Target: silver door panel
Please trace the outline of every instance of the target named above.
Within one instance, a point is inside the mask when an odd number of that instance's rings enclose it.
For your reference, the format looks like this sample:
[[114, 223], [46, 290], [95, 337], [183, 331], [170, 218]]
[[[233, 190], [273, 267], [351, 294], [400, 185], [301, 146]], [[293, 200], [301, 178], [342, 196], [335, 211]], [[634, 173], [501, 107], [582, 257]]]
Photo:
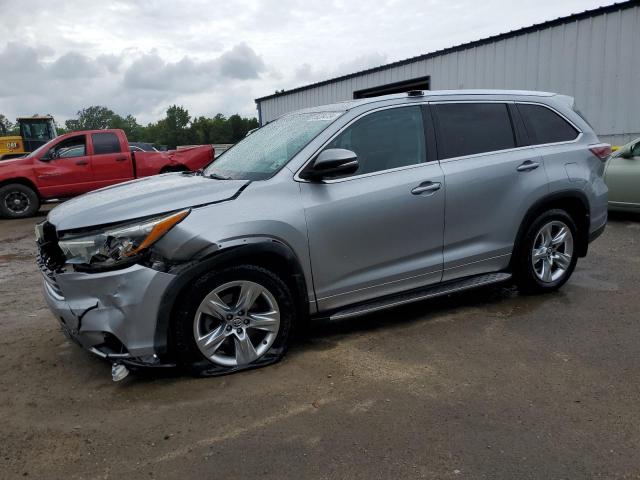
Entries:
[[331, 183], [301, 183], [302, 197], [309, 229], [309, 243], [315, 290], [320, 310], [329, 309], [437, 282], [441, 280], [444, 197], [444, 188], [413, 195], [412, 190], [427, 181], [444, 184], [441, 167], [435, 162], [368, 176], [364, 176]]

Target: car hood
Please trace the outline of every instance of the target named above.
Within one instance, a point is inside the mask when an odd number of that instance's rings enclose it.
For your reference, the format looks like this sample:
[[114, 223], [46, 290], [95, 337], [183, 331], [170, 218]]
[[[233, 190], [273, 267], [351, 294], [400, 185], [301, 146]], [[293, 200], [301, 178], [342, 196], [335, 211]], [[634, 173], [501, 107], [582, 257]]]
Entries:
[[249, 182], [245, 180], [217, 180], [194, 174], [170, 173], [146, 178], [104, 188], [72, 199], [56, 207], [49, 213], [48, 220], [60, 231], [103, 225], [156, 215], [181, 209], [221, 202], [236, 197]]
[[20, 157], [22, 158], [17, 158], [2, 160], [0, 160], [0, 171], [4, 168], [6, 168], [15, 167], [16, 165], [29, 164], [31, 160], [24, 157]]

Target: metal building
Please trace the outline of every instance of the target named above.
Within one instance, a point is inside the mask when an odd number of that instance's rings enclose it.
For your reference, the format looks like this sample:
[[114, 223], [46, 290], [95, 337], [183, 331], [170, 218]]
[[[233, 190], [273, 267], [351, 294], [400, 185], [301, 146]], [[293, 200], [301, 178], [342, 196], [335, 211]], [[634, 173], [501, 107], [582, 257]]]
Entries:
[[282, 92], [256, 99], [260, 123], [265, 123], [293, 110], [341, 101], [415, 89], [432, 89], [491, 88], [551, 91], [573, 96], [579, 109], [591, 123], [602, 140], [619, 145], [640, 136], [640, 1], [634, 0], [602, 7], [476, 41]]

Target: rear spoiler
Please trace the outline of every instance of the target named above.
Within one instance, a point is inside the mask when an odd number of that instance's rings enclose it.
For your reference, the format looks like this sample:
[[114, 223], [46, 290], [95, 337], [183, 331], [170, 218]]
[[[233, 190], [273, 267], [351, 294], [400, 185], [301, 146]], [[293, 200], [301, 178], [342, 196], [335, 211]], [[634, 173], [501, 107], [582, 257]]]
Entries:
[[555, 98], [573, 110], [575, 109], [575, 98], [567, 95], [558, 94], [553, 97]]

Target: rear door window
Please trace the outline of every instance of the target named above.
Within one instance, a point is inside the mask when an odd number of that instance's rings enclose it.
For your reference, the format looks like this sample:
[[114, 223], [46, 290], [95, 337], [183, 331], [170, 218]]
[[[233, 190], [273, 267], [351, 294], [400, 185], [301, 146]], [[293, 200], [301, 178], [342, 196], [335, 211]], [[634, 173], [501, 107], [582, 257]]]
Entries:
[[444, 103], [442, 104], [433, 104], [432, 109], [435, 119], [437, 138], [438, 155], [440, 159], [450, 158], [508, 149], [516, 147], [516, 142], [507, 105], [503, 103]]
[[544, 144], [571, 141], [575, 139], [579, 133], [576, 129], [563, 118], [552, 110], [542, 105], [526, 104], [518, 104], [517, 106], [522, 118], [531, 144]]
[[93, 148], [95, 155], [115, 153], [120, 153], [120, 145], [119, 140], [116, 134], [111, 132], [106, 132], [104, 133], [96, 133], [92, 134]]

